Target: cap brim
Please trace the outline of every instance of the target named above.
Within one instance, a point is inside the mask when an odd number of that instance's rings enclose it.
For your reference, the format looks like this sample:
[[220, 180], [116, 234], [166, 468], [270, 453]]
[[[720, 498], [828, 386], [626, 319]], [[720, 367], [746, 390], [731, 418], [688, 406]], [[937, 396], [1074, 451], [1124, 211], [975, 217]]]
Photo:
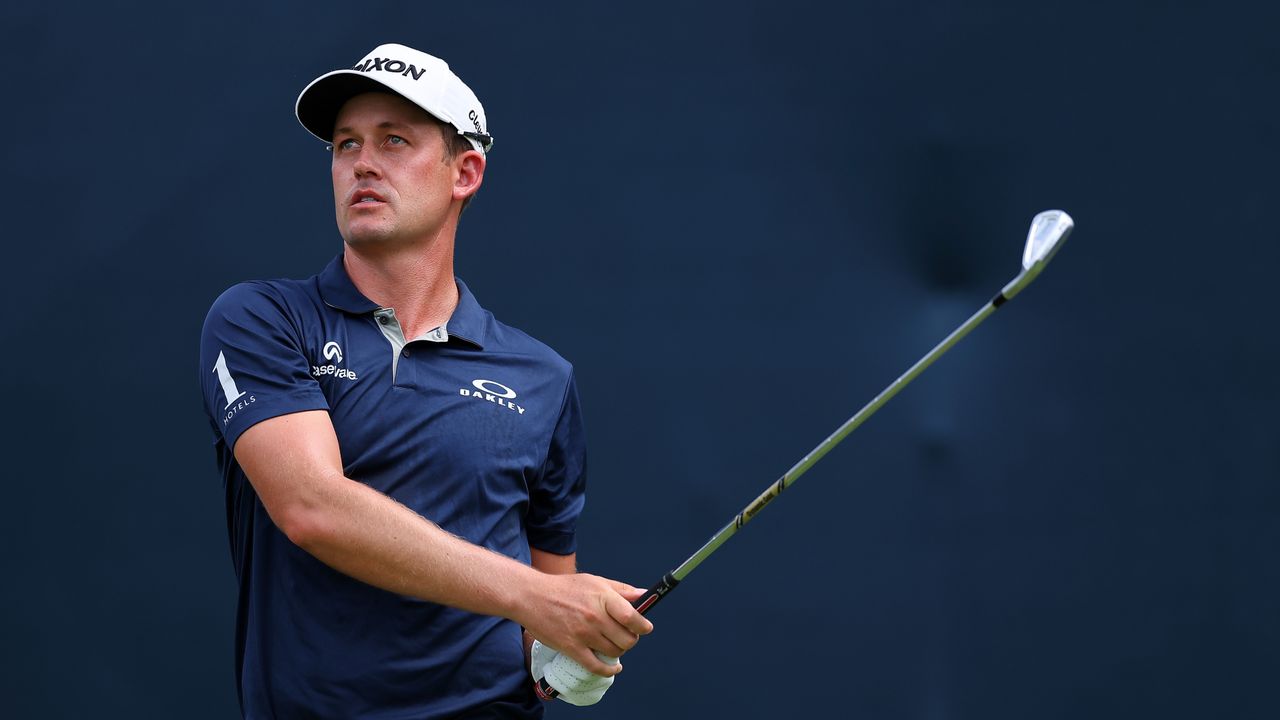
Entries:
[[388, 92], [399, 95], [390, 86], [373, 79], [365, 74], [349, 70], [338, 70], [319, 77], [305, 88], [299, 96], [295, 108], [296, 115], [303, 126], [316, 137], [326, 142], [331, 142], [337, 116], [343, 105], [354, 96], [371, 91]]

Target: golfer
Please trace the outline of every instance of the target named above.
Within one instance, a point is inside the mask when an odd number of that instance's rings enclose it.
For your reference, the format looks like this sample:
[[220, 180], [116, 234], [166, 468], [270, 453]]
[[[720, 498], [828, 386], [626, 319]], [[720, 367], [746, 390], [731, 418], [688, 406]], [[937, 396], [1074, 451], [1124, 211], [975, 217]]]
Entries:
[[[586, 470], [583, 428], [572, 366], [550, 348], [494, 318], [454, 273], [454, 247], [460, 215], [482, 184], [492, 140], [483, 108], [472, 91], [439, 59], [403, 45], [381, 45], [350, 68], [325, 74], [303, 89], [295, 109], [303, 127], [332, 146], [332, 185], [342, 251], [318, 274], [307, 279], [240, 283], [217, 298], [204, 324], [200, 350], [202, 388], [225, 490], [228, 530], [239, 591], [235, 641], [240, 706], [246, 718], [541, 718], [531, 678], [544, 674], [571, 704], [597, 702], [622, 667], [614, 661], [653, 628], [629, 603], [644, 592], [627, 584], [575, 572], [576, 522], [583, 508]], [[245, 178], [244, 202], [269, 202], [271, 178]]]

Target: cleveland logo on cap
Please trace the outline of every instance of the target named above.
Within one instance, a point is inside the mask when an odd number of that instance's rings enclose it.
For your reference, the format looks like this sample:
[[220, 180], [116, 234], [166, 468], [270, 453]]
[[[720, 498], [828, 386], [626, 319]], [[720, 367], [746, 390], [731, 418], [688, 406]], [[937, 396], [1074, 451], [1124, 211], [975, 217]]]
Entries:
[[427, 70], [418, 68], [412, 64], [407, 64], [403, 61], [385, 58], [374, 58], [367, 59], [352, 67], [352, 70], [363, 72], [383, 71], [401, 74], [406, 77], [412, 74], [414, 80], [418, 80]]

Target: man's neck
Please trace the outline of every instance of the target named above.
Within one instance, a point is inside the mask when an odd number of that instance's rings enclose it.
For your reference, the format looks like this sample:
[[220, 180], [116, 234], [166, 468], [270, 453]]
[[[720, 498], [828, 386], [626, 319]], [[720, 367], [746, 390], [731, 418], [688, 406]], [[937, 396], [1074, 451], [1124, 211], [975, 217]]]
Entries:
[[353, 283], [360, 292], [381, 306], [393, 308], [405, 338], [412, 340], [445, 323], [458, 305], [459, 295], [453, 272], [453, 244], [436, 242], [426, 249], [409, 247], [393, 252], [368, 252], [345, 245], [344, 266]]

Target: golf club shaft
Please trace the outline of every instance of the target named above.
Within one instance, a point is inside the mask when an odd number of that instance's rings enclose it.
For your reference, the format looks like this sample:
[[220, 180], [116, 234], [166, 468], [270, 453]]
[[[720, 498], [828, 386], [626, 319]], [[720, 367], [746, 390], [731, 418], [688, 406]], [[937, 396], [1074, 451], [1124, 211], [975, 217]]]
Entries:
[[846, 437], [1002, 305], [1027, 287], [1040, 273], [1074, 228], [1074, 221], [1065, 211], [1047, 210], [1036, 215], [1029, 230], [1023, 257], [1023, 270], [988, 302], [937, 345], [770, 486], [681, 565], [666, 574], [632, 605], [643, 614], [648, 612], [660, 600], [784, 490], [792, 484]]
[[[783, 491], [794, 483], [815, 464], [933, 363], [980, 324], [1008, 299], [1002, 291], [953, 331], [895, 381], [844, 423], [748, 505], [691, 556], [673, 570], [667, 573], [632, 604], [643, 614], [648, 612], [686, 577]], [[555, 698], [559, 693], [543, 679], [537, 681], [537, 695], [547, 700]], [[1014, 287], [1021, 274], [1005, 288]]]

